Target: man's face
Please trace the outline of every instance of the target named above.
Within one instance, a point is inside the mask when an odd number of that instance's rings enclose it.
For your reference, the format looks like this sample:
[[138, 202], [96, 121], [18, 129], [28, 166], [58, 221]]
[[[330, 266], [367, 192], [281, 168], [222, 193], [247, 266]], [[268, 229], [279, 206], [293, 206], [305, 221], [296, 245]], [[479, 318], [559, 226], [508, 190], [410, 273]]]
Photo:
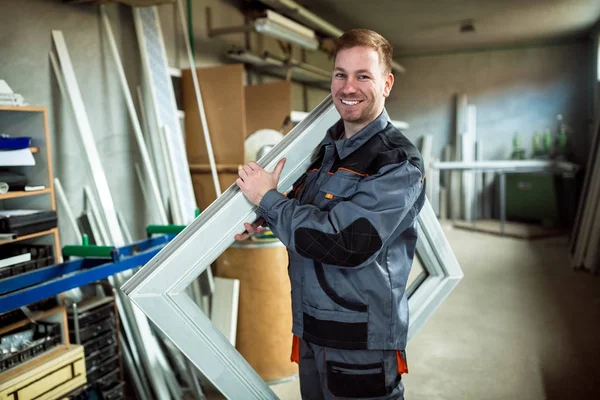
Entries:
[[341, 50], [337, 54], [335, 62], [331, 86], [331, 90], [336, 108], [344, 121], [365, 126], [379, 116], [384, 106], [384, 99], [389, 96], [393, 84], [394, 78], [391, 73], [385, 73], [380, 62], [378, 53], [369, 47], [360, 46]]

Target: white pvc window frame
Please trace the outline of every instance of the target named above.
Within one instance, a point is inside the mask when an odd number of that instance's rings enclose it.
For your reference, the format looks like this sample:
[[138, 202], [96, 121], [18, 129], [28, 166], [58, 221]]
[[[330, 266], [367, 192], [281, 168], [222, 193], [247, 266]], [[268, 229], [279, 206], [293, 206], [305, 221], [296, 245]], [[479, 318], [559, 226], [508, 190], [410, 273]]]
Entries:
[[[121, 288], [131, 299], [227, 398], [262, 399], [277, 399], [276, 395], [221, 333], [186, 293], [187, 286], [197, 277], [222, 253], [234, 242], [234, 234], [243, 232], [243, 222], [253, 222], [258, 216], [255, 206], [246, 199], [235, 183], [178, 235], [131, 279]], [[420, 235], [417, 250], [428, 276], [414, 292], [409, 301], [410, 317], [409, 338], [413, 336], [455, 286], [462, 277], [459, 265], [427, 200], [419, 219]], [[325, 131], [340, 118], [329, 95], [315, 110], [289, 133], [267, 154], [258, 163], [271, 172], [282, 156], [288, 160], [280, 178], [278, 190], [287, 191], [309, 166], [311, 154], [324, 137]]]

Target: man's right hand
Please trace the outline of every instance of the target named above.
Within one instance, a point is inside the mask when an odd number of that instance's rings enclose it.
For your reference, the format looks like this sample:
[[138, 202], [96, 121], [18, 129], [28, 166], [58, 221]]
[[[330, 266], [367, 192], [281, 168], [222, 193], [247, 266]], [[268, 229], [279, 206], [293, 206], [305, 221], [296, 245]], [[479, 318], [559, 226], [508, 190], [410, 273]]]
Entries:
[[251, 234], [255, 233], [259, 233], [262, 229], [260, 228], [261, 224], [265, 222], [264, 218], [261, 217], [253, 223], [251, 224], [247, 223], [243, 223], [246, 230], [244, 233], [238, 234], [235, 235], [234, 238], [239, 241], [243, 241], [247, 239]]

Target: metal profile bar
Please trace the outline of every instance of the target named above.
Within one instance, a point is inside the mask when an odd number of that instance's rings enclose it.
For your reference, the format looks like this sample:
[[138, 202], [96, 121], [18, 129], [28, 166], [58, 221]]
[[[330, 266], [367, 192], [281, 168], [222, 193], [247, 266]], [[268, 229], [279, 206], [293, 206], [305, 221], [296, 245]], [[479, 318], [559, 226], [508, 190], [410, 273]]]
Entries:
[[[141, 364], [144, 368], [148, 376], [148, 381], [155, 394], [155, 398], [164, 399], [169, 399], [169, 388], [165, 374], [172, 374], [172, 371], [163, 371], [158, 361], [158, 357], [163, 356], [158, 348], [158, 344], [153, 334], [148, 321], [138, 308], [133, 306], [130, 299], [120, 290], [118, 292], [121, 297], [120, 302], [121, 306], [129, 324], [129, 330], [135, 346], [133, 351], [139, 352]], [[127, 277], [123, 274], [111, 276], [113, 287], [121, 287]]]
[[120, 57], [106, 10], [104, 5], [100, 5], [100, 9], [108, 40], [118, 73], [121, 86], [126, 103], [128, 112], [133, 126], [134, 134], [137, 142], [144, 167], [149, 179], [153, 197], [158, 211], [158, 222], [165, 225], [168, 224], [167, 216], [162, 201], [154, 169], [150, 159], [142, 132], [139, 120], [136, 113], [131, 93], [128, 86], [125, 74]]
[[54, 182], [55, 192], [57, 196], [59, 202], [63, 208], [67, 216], [68, 221], [74, 233], [78, 240], [81, 240], [82, 234], [80, 230], [74, 217], [71, 209], [60, 181], [58, 178], [54, 178]]
[[[579, 240], [587, 240], [587, 231], [582, 228], [581, 224], [586, 221], [585, 217], [588, 211], [588, 201], [589, 200], [597, 179], [593, 179], [600, 166], [600, 153], [599, 149], [600, 141], [600, 121], [597, 117], [593, 125], [593, 139], [585, 169], [586, 173], [583, 186], [580, 193], [580, 199], [578, 204], [575, 222], [572, 231], [573, 233], [570, 239], [570, 249], [573, 254], [579, 245]], [[574, 265], [576, 268], [578, 265]]]
[[499, 160], [497, 161], [473, 161], [469, 162], [459, 161], [439, 161], [431, 163], [431, 167], [440, 170], [461, 170], [484, 171], [522, 172], [551, 172], [576, 173], [579, 168], [576, 164], [560, 161], [532, 160]]
[[[136, 89], [137, 99], [138, 97], [139, 108], [143, 126], [143, 130], [146, 134], [146, 139], [148, 139], [154, 159], [154, 163], [156, 167], [157, 177], [160, 181], [158, 170], [166, 170], [167, 168], [166, 162], [163, 157], [161, 150], [159, 134], [153, 134], [150, 127], [150, 123], [146, 112], [146, 108], [141, 87], [137, 85]], [[166, 212], [168, 219], [168, 210], [167, 212], [163, 194], [160, 199]], [[143, 81], [149, 81], [146, 77]], [[150, 199], [147, 195], [146, 199]], [[144, 71], [143, 75], [146, 75]]]
[[[583, 252], [584, 256], [582, 261], [581, 266], [595, 273], [598, 260], [598, 246], [600, 239], [600, 229], [597, 224], [595, 225], [592, 224], [591, 227], [592, 228], [586, 239], [586, 245]], [[596, 222], [600, 215], [600, 205], [596, 201], [594, 209], [592, 207], [591, 221]]]
[[92, 175], [99, 197], [104, 212], [103, 216], [110, 231], [110, 236], [111, 243], [117, 246], [124, 244], [124, 240], [120, 230], [113, 201], [108, 184], [95, 143], [95, 139], [85, 109], [83, 101], [76, 79], [64, 38], [61, 31], [53, 30], [52, 35], [60, 64], [64, 86], [67, 92], [69, 101], [75, 114], [77, 123], [85, 152], [91, 166]]
[[412, 339], [423, 325], [443, 302], [463, 277], [462, 271], [453, 253], [430, 203], [426, 201], [418, 217], [419, 235], [417, 243], [417, 255], [420, 259], [423, 267], [427, 272], [427, 276], [409, 297], [409, 322], [408, 341]]
[[505, 192], [506, 188], [506, 176], [504, 172], [499, 172], [499, 193], [500, 199], [499, 203], [500, 211], [500, 220], [501, 222], [500, 229], [501, 235], [505, 233], [506, 209], [506, 196]]
[[132, 243], [133, 239], [131, 233], [121, 212], [117, 212], [117, 215], [120, 226], [124, 234], [125, 240], [126, 238], [127, 243]]
[[76, 302], [75, 301], [72, 305], [73, 313], [73, 318], [75, 334], [75, 343], [77, 344], [81, 344], [80, 335], [79, 321], [78, 314], [78, 306]]
[[[66, 69], [61, 77], [60, 69], [52, 52], [51, 59], [58, 80], [64, 82], [58, 86], [68, 89], [65, 93], [69, 99], [71, 106], [76, 118], [94, 178], [97, 190], [100, 194], [102, 209], [107, 220], [111, 243], [116, 246], [124, 245], [124, 239], [118, 223], [116, 212], [101, 163], [95, 146], [94, 140], [74, 74], [64, 39], [60, 31], [53, 31], [53, 37], [61, 63], [61, 67]], [[117, 301], [119, 312], [124, 325], [129, 325], [128, 330], [134, 334], [128, 338], [133, 353], [138, 351], [142, 354], [141, 358], [151, 378], [150, 380], [159, 398], [166, 398], [168, 392], [162, 379], [161, 371], [153, 368], [155, 357], [151, 360], [143, 346], [151, 347], [155, 342], [147, 320], [140, 314], [139, 310], [132, 308], [129, 299], [125, 297], [121, 290], [117, 290]], [[120, 288], [123, 277], [117, 274], [108, 278], [114, 288]], [[103, 242], [102, 237], [95, 240]], [[96, 216], [99, 214], [93, 211]], [[94, 196], [89, 196], [92, 200]]]
[[210, 135], [205, 112], [201, 92], [199, 86], [195, 63], [192, 52], [189, 36], [184, 33], [188, 32], [188, 28], [185, 17], [181, 0], [177, 0], [176, 7], [178, 9], [180, 20], [184, 34], [184, 40], [187, 52], [190, 69], [194, 87], [204, 137], [209, 159], [209, 164], [211, 168], [211, 172], [217, 197], [219, 197], [222, 193], [217, 173], [217, 169], [212, 146]]
[[167, 165], [173, 172], [175, 188], [181, 214], [174, 222], [178, 224], [187, 224], [195, 218], [195, 211], [197, 207], [192, 184], [181, 126], [178, 116], [173, 86], [168, 70], [166, 53], [156, 7], [132, 7], [142, 62], [145, 72], [145, 76], [148, 81], [157, 127], [161, 130], [163, 126], [168, 127], [169, 142], [172, 146], [170, 157], [174, 161]]
[[178, 192], [175, 185], [175, 179], [173, 171], [170, 167], [172, 160], [170, 154], [171, 148], [169, 144], [169, 134], [167, 133], [168, 129], [165, 125], [159, 129], [161, 149], [163, 157], [167, 166], [166, 173], [170, 195], [168, 200], [171, 207], [170, 210], [172, 216], [176, 224], [182, 224], [182, 212], [180, 209], [180, 203], [178, 200]]
[[318, 76], [322, 79], [330, 80], [332, 75], [330, 71], [327, 71], [301, 61], [290, 59], [268, 51], [264, 51], [262, 56], [266, 61], [273, 60], [285, 66], [302, 69], [310, 73], [314, 74]]
[[[138, 179], [139, 185], [140, 183], [140, 188], [142, 192], [142, 196], [144, 200], [144, 203], [148, 204], [148, 198], [149, 196], [146, 189], [144, 179], [138, 163], [135, 163], [134, 167], [135, 169], [136, 175]], [[161, 202], [162, 205], [162, 199], [160, 202]]]
[[[180, 233], [131, 279], [123, 286], [123, 290], [154, 323], [227, 398], [262, 399], [275, 399], [275, 395], [238, 352], [201, 311], [186, 293], [187, 286], [201, 273], [227, 248], [234, 242], [234, 234], [243, 231], [243, 222], [252, 222], [257, 218], [256, 207], [246, 199], [236, 185], [232, 185], [195, 220]], [[415, 298], [409, 299], [409, 306], [416, 310], [410, 335], [414, 336], [417, 330], [441, 303], [462, 277], [462, 273], [449, 245], [430, 205], [427, 201], [418, 222], [422, 231], [420, 247], [423, 253], [419, 255], [429, 276], [414, 291]], [[283, 156], [287, 159], [277, 190], [288, 191], [293, 182], [303, 174], [309, 165], [312, 153], [322, 140], [328, 127], [339, 119], [330, 96], [278, 143], [275, 148], [257, 162], [268, 170], [272, 170]]]
[[123, 292], [117, 289], [118, 285], [115, 275], [107, 278], [113, 289], [115, 300], [120, 317], [121, 326], [128, 342], [133, 359], [134, 365], [125, 364], [135, 370], [131, 372], [132, 376], [139, 373], [140, 381], [133, 380], [135, 384], [142, 384], [137, 389], [138, 393], [152, 393], [151, 386], [148, 377], [144, 372], [142, 358], [142, 354], [144, 350], [142, 345], [141, 351], [137, 350], [139, 346], [135, 340], [139, 340], [139, 336], [135, 336], [134, 329], [136, 326], [135, 321], [131, 316], [131, 310], [124, 305], [130, 300], [123, 294]]
[[123, 353], [123, 359], [125, 363], [126, 367], [130, 374], [133, 381], [136, 392], [137, 397], [141, 400], [150, 400], [150, 396], [147, 391], [147, 384], [144, 384], [138, 370], [136, 369], [135, 364], [130, 351], [126, 343], [120, 335], [119, 338], [120, 346]]
[[[100, 237], [95, 238], [98, 244], [101, 240], [101, 243], [105, 245], [111, 244], [110, 237], [100, 217], [100, 211], [90, 187], [87, 184], [84, 188], [84, 193], [90, 207], [91, 211], [91, 215], [99, 231]], [[121, 245], [125, 244], [124, 240]], [[120, 232], [120, 226], [119, 229]]]

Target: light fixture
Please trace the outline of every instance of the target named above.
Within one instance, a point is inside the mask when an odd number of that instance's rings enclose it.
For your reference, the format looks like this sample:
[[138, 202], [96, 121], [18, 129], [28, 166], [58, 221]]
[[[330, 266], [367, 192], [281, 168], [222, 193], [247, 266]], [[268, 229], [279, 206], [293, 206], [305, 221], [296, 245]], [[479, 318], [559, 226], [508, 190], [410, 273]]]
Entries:
[[254, 19], [254, 26], [256, 31], [272, 37], [294, 43], [308, 49], [315, 50], [319, 48], [319, 42], [316, 38], [314, 31], [299, 24], [270, 10], [267, 10], [266, 17]]
[[[258, 0], [266, 5], [286, 14], [294, 16], [294, 18], [311, 27], [316, 29], [321, 32], [336, 40], [343, 34], [343, 31], [324, 20], [301, 5], [292, 0]], [[407, 72], [402, 66], [396, 62], [392, 60], [392, 69], [401, 73]]]
[[213, 28], [212, 25], [211, 8], [207, 7], [206, 14], [208, 33], [209, 37], [213, 37], [219, 35], [255, 31], [271, 37], [299, 45], [305, 48], [313, 50], [317, 50], [320, 43], [314, 31], [294, 21], [274, 12], [269, 10], [261, 17], [255, 19], [246, 25], [229, 27]]

